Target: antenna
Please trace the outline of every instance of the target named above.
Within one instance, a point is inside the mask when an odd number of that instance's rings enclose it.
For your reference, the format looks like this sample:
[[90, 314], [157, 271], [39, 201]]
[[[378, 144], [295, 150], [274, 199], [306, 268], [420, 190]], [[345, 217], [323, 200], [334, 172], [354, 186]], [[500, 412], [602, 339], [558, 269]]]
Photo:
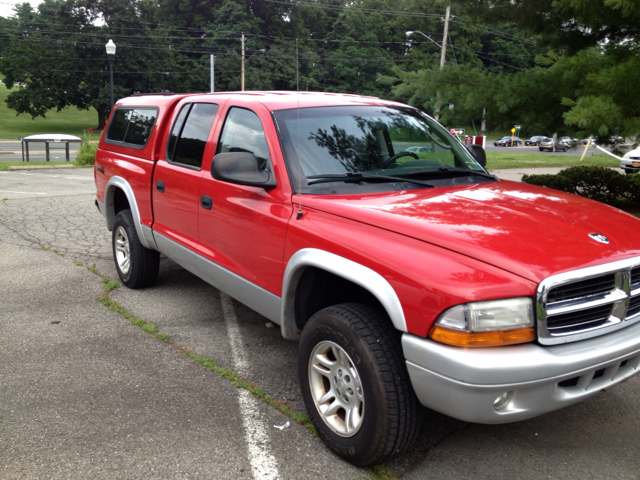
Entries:
[[[297, 96], [296, 94], [297, 102], [297, 140], [298, 146], [297, 150], [298, 154], [298, 160], [301, 161], [300, 156], [300, 113], [299, 86], [299, 73], [298, 50], [298, 38], [296, 38], [296, 76]], [[301, 191], [301, 183], [302, 179], [300, 174], [299, 176], [298, 183], [298, 194], [299, 198], [298, 207], [299, 207], [296, 219], [298, 220], [302, 218], [303, 214], [301, 203], [302, 194]], [[303, 174], [302, 166], [300, 164], [300, 169]]]

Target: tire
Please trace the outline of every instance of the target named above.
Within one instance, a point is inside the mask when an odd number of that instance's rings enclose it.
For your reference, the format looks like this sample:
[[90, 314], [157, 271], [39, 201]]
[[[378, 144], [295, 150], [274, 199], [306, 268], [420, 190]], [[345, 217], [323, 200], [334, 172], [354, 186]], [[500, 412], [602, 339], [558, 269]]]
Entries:
[[330, 449], [353, 464], [362, 467], [378, 464], [407, 449], [415, 439], [419, 430], [423, 411], [412, 389], [401, 348], [400, 333], [394, 329], [388, 316], [370, 306], [359, 304], [342, 304], [326, 308], [314, 314], [304, 327], [301, 337], [298, 360], [299, 378], [303, 398], [309, 415], [320, 437]]
[[544, 149], [539, 147], [539, 151], [541, 152], [545, 150]]
[[117, 215], [112, 234], [112, 248], [115, 265], [121, 281], [124, 285], [133, 289], [142, 288], [152, 285], [156, 281], [159, 268], [159, 252], [146, 248], [141, 244], [136, 230], [131, 210], [121, 210]]
[[625, 168], [624, 170], [626, 175], [634, 174], [639, 172], [639, 170], [631, 169], [627, 169]]

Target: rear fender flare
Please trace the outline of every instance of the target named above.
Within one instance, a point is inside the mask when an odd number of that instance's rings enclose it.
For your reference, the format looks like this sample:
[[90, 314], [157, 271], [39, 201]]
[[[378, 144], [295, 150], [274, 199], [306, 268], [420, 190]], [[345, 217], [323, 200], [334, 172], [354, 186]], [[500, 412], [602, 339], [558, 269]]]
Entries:
[[128, 201], [132, 214], [136, 230], [141, 243], [144, 247], [157, 250], [157, 246], [149, 244], [148, 237], [144, 231], [141, 223], [139, 211], [134, 193], [129, 183], [124, 178], [117, 176], [112, 176], [109, 180], [105, 189], [104, 199], [105, 199], [103, 214], [105, 218], [108, 230], [112, 232], [116, 219], [116, 215], [114, 201], [116, 188], [122, 190]]

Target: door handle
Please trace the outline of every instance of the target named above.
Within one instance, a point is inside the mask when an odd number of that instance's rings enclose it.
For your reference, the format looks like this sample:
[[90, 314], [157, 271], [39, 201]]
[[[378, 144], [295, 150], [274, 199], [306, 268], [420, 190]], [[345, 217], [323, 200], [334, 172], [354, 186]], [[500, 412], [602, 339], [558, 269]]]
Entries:
[[164, 182], [161, 181], [157, 181], [156, 184], [156, 190], [161, 193], [163, 193], [165, 189], [165, 185]]
[[202, 195], [200, 199], [200, 203], [202, 207], [208, 210], [211, 210], [213, 205], [213, 201], [211, 197], [204, 195]]

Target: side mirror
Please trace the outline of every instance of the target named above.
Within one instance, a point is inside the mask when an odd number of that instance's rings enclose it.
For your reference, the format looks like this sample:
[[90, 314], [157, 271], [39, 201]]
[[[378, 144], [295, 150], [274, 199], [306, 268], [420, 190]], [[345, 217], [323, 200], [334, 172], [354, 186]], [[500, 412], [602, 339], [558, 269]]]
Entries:
[[484, 168], [487, 162], [485, 150], [479, 145], [475, 144], [467, 145], [465, 147], [478, 163]]
[[275, 177], [268, 171], [260, 168], [260, 160], [253, 153], [245, 152], [230, 152], [228, 153], [220, 153], [214, 157], [211, 172], [214, 179], [230, 183], [248, 186], [260, 187], [266, 190], [276, 188], [276, 182]]

